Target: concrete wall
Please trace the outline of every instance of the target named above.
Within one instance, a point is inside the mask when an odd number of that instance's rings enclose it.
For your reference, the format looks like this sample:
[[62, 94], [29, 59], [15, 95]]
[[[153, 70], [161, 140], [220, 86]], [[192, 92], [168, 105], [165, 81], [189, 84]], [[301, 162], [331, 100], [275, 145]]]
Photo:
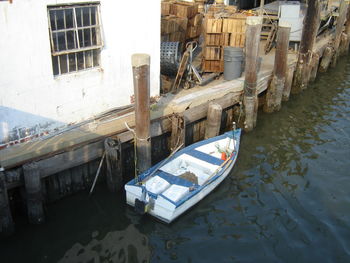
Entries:
[[21, 131], [27, 130], [27, 135], [45, 130], [50, 130], [83, 120], [112, 108], [130, 104], [130, 98], [133, 94], [131, 59], [132, 53], [147, 53], [151, 55], [151, 96], [159, 95], [160, 47], [160, 0], [145, 1], [141, 0], [126, 1], [100, 0], [104, 43], [101, 55], [101, 67], [54, 77], [52, 69], [51, 54], [48, 28], [47, 5], [56, 5], [70, 3], [82, 3], [93, 2], [88, 0], [83, 1], [79, 0], [15, 0], [12, 5], [8, 2], [0, 2], [0, 145], [11, 139], [16, 138], [16, 134], [21, 137]]

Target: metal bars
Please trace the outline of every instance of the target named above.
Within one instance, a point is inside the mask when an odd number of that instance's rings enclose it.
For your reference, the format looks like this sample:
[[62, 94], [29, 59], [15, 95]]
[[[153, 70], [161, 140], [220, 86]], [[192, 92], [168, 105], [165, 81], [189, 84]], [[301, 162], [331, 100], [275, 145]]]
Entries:
[[101, 35], [101, 27], [100, 8], [99, 4], [85, 4], [83, 5], [61, 6], [48, 7], [49, 29], [51, 46], [53, 69], [54, 75], [61, 75], [67, 73], [83, 70], [99, 66], [99, 59], [100, 51], [103, 45], [103, 41]]

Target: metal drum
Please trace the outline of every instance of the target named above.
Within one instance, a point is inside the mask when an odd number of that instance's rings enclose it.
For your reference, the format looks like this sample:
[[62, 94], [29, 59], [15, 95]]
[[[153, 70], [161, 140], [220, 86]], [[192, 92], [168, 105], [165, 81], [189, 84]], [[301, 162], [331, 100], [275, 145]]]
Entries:
[[161, 74], [167, 75], [169, 76], [173, 76], [177, 74], [178, 69], [181, 58], [181, 43], [179, 42], [161, 42], [161, 49], [160, 64]]

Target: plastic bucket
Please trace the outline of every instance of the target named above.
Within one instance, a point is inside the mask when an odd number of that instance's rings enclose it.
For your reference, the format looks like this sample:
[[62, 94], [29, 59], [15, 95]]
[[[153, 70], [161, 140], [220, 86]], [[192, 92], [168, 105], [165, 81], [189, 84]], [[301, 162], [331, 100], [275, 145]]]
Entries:
[[224, 79], [227, 80], [232, 80], [240, 77], [242, 73], [242, 64], [244, 59], [243, 50], [242, 48], [232, 47], [224, 47]]

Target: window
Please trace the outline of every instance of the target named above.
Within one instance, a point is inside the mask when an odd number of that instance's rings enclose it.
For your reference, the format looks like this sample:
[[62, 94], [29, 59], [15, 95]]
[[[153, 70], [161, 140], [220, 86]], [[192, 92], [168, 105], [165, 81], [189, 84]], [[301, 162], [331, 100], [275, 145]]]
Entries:
[[87, 69], [100, 66], [100, 53], [103, 43], [101, 36], [100, 13], [99, 4], [89, 4], [66, 6], [56, 6], [48, 7], [49, 28], [50, 36], [52, 59], [53, 73], [55, 76]]

